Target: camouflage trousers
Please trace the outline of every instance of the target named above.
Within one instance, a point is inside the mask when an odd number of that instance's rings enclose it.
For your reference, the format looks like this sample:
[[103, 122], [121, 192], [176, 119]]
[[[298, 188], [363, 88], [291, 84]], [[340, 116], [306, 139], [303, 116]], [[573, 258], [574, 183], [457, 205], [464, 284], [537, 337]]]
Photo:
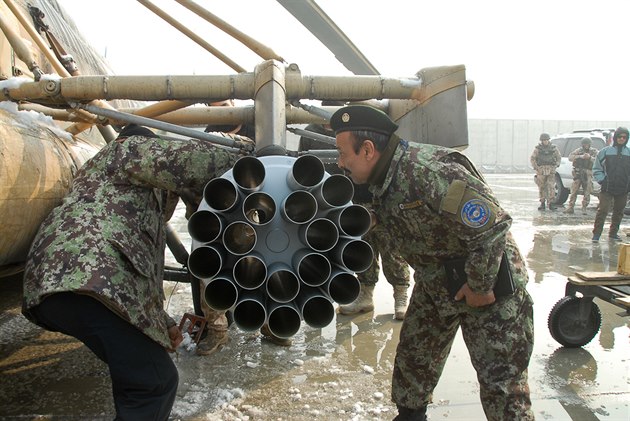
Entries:
[[554, 200], [555, 196], [555, 172], [551, 173], [552, 174], [545, 175], [538, 173], [535, 179], [538, 186], [539, 192], [539, 198], [541, 202], [545, 199], [549, 204]]
[[581, 173], [574, 173], [574, 177], [572, 185], [571, 184], [569, 203], [569, 207], [573, 208], [576, 202], [578, 191], [582, 188], [584, 192], [582, 203], [582, 207], [587, 207], [590, 202], [590, 197], [592, 193], [592, 171], [585, 171]]
[[[381, 227], [377, 225], [362, 238], [372, 246], [374, 254], [374, 258], [370, 267], [365, 271], [358, 274], [358, 279], [362, 285], [373, 286], [378, 282], [380, 270], [382, 265], [384, 275], [387, 281], [393, 286], [404, 286], [408, 287], [410, 283], [410, 273], [409, 266], [405, 260], [398, 254], [389, 248], [391, 243], [388, 233]], [[379, 265], [379, 255], [381, 261]]]
[[398, 405], [409, 408], [419, 408], [428, 405], [443, 370], [457, 331], [460, 327], [480, 384], [480, 397], [487, 419], [492, 421], [517, 420], [533, 420], [527, 377], [527, 370], [533, 347], [533, 302], [525, 289], [523, 279], [517, 281], [518, 274], [513, 274], [518, 288], [512, 296], [501, 298], [491, 305], [483, 308], [473, 308], [450, 299], [444, 286], [445, 271], [440, 264], [415, 267], [415, 285], [401, 330], [396, 353], [392, 382], [392, 401]]

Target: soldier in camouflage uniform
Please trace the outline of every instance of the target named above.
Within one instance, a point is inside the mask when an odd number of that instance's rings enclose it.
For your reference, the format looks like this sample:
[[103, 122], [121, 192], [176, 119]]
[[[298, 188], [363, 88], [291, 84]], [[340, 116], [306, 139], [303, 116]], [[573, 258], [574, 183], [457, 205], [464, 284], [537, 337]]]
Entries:
[[537, 210], [545, 210], [545, 203], [551, 211], [557, 209], [554, 203], [555, 193], [555, 180], [556, 168], [560, 167], [561, 159], [561, 155], [556, 145], [551, 143], [549, 134], [543, 132], [540, 136], [540, 142], [535, 148], [530, 158], [531, 165], [536, 172], [535, 179], [539, 189], [539, 193], [540, 205]]
[[591, 147], [592, 141], [590, 137], [584, 137], [581, 141], [581, 146], [570, 153], [568, 158], [573, 164], [572, 177], [573, 175], [573, 181], [570, 192], [569, 204], [564, 213], [573, 214], [578, 192], [581, 187], [583, 190], [582, 211], [585, 215], [589, 203], [592, 191], [593, 165], [598, 152], [595, 148]]
[[[392, 285], [394, 298], [394, 317], [398, 320], [404, 320], [408, 303], [408, 291], [410, 283], [410, 275], [409, 266], [400, 255], [387, 248], [387, 243], [392, 244], [387, 239], [387, 232], [379, 227], [375, 227], [362, 238], [372, 246], [374, 257], [373, 262], [367, 270], [358, 274], [357, 277], [361, 285], [361, 290], [356, 300], [349, 304], [339, 306], [338, 310], [340, 314], [349, 315], [367, 312], [374, 310], [373, 293], [380, 274], [381, 264], [385, 278]], [[319, 150], [331, 149], [335, 147], [323, 141], [302, 136], [299, 141], [298, 151]], [[364, 206], [370, 210], [372, 196], [366, 186], [355, 186], [355, 192], [353, 202]], [[318, 124], [310, 124], [305, 129], [316, 133], [334, 137], [334, 133], [329, 127]], [[331, 174], [342, 173], [335, 163], [325, 165], [326, 171]], [[322, 101], [322, 105], [343, 105], [343, 103]]]
[[239, 155], [217, 147], [208, 142], [196, 140], [169, 141], [158, 138], [148, 129], [133, 125], [124, 129], [116, 140], [108, 144], [81, 168], [73, 182], [72, 190], [42, 223], [30, 250], [24, 274], [24, 295], [22, 312], [31, 321], [47, 329], [76, 337], [109, 366], [117, 419], [140, 420], [167, 420], [172, 407], [178, 384], [178, 372], [167, 350], [173, 351], [182, 340], [181, 331], [164, 309], [163, 277], [165, 244], [165, 224], [172, 215], [177, 200], [168, 200], [173, 193], [183, 198], [191, 212], [196, 209], [206, 182], [230, 169]]
[[[525, 288], [528, 276], [524, 261], [510, 233], [511, 218], [501, 207], [483, 178], [465, 156], [454, 150], [432, 145], [407, 142], [393, 134], [397, 127], [386, 114], [371, 107], [358, 105], [341, 108], [331, 118], [339, 154], [338, 165], [358, 184], [369, 183], [374, 196], [374, 209], [379, 222], [389, 233], [404, 258], [414, 269], [415, 285], [401, 330], [392, 380], [392, 399], [398, 407], [397, 420], [426, 420], [427, 406], [444, 367], [457, 331], [460, 327], [479, 381], [481, 400], [487, 419], [495, 421], [533, 419], [527, 379], [527, 370], [533, 347], [533, 303]], [[460, 258], [463, 273], [460, 285], [450, 294], [448, 288], [458, 279], [447, 274], [447, 265]], [[508, 277], [498, 275], [501, 261], [512, 276], [514, 290], [499, 297], [498, 287], [506, 284]]]

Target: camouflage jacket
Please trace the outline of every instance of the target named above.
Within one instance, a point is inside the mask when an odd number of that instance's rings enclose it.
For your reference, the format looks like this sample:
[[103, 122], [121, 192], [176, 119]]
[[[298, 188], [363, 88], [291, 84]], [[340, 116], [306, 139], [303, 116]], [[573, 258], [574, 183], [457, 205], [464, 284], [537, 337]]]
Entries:
[[55, 292], [71, 291], [92, 296], [154, 340], [166, 347], [171, 347], [167, 329], [168, 315], [164, 309], [163, 274], [165, 243], [165, 222], [170, 215], [167, 203], [167, 192], [189, 197], [193, 195], [200, 198], [205, 185], [210, 179], [219, 176], [232, 167], [238, 155], [204, 141], [192, 140], [165, 140], [132, 136], [121, 142], [115, 141], [107, 145], [80, 169], [70, 192], [42, 223], [30, 250], [25, 269], [23, 311], [25, 316], [36, 323], [28, 309], [39, 304], [44, 297]]
[[557, 167], [559, 167], [561, 163], [561, 155], [557, 146], [551, 143], [545, 146], [541, 143], [536, 146], [530, 158], [530, 163], [538, 175], [551, 175], [555, 173]]
[[402, 256], [414, 268], [427, 264], [433, 264], [456, 258], [466, 258], [465, 268], [470, 288], [476, 292], [486, 292], [492, 290], [506, 243], [510, 243], [512, 265], [515, 258], [522, 260], [509, 234], [512, 219], [500, 206], [489, 187], [468, 159], [457, 151], [432, 145], [401, 141], [394, 154], [382, 185], [370, 187], [375, 197], [373, 206], [380, 224], [389, 232]]
[[[582, 146], [569, 153], [568, 160], [573, 163], [573, 168], [582, 170], [592, 171], [593, 164], [598, 152], [596, 148], [590, 147], [586, 150]], [[581, 157], [586, 153], [588, 153], [590, 157], [587, 160]]]

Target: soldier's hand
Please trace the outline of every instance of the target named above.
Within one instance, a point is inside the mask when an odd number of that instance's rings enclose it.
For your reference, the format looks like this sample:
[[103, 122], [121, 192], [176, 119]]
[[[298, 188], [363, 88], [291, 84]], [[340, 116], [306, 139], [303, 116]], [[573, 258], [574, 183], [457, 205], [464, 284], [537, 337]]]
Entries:
[[582, 156], [583, 159], [590, 159], [590, 154], [586, 153], [585, 152]]
[[181, 343], [183, 341], [183, 337], [181, 332], [179, 328], [180, 327], [176, 325], [169, 328], [168, 327], [168, 332], [171, 344], [171, 348], [168, 349], [169, 352], [174, 352], [176, 349]]
[[480, 307], [488, 305], [494, 303], [496, 299], [493, 292], [491, 290], [489, 293], [481, 294], [476, 293], [471, 290], [466, 282], [455, 295], [455, 300], [459, 301], [465, 298], [466, 304], [472, 307]]

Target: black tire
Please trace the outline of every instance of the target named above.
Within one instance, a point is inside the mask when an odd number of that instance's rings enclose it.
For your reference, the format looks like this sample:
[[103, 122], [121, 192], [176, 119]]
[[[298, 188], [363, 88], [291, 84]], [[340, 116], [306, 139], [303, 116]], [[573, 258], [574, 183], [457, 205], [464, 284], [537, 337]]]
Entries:
[[555, 178], [555, 193], [554, 204], [559, 205], [563, 205], [569, 197], [570, 190], [564, 187], [561, 179], [560, 175], [556, 173]]
[[555, 304], [550, 313], [548, 320], [548, 326], [552, 336], [557, 342], [566, 347], [574, 348], [583, 346], [589, 343], [595, 336], [600, 329], [602, 317], [599, 307], [595, 303], [591, 301], [590, 309], [586, 318], [580, 316], [580, 304], [586, 298], [580, 298], [573, 296], [565, 296]]

